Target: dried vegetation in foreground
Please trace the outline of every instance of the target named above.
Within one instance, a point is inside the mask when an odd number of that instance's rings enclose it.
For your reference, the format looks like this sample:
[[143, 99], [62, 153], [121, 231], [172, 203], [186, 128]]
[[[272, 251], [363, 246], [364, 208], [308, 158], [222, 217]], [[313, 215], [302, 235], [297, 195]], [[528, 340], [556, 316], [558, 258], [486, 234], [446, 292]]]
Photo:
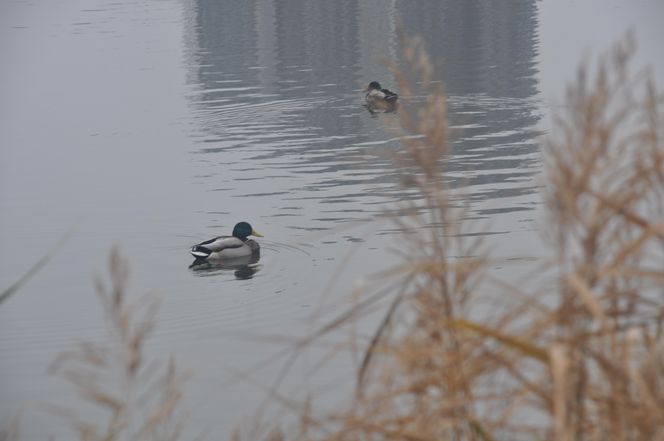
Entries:
[[107, 320], [107, 327], [111, 333], [108, 346], [85, 341], [72, 351], [61, 354], [49, 368], [74, 386], [82, 400], [101, 412], [90, 418], [81, 417], [76, 410], [58, 405], [49, 405], [48, 410], [67, 419], [81, 441], [175, 441], [180, 439], [186, 416], [178, 407], [182, 397], [181, 385], [185, 376], [178, 372], [172, 359], [166, 364], [148, 359], [145, 349], [146, 340], [153, 328], [158, 305], [153, 297], [146, 295], [133, 302], [129, 302], [127, 285], [129, 273], [127, 263], [115, 248], [111, 253], [109, 267], [110, 287], [100, 279], [96, 280], [97, 289]]
[[526, 439], [586, 440], [664, 440], [664, 159], [662, 99], [648, 74], [633, 74], [628, 67], [633, 48], [629, 38], [600, 61], [595, 72], [581, 67], [576, 83], [570, 88], [564, 112], [558, 115], [544, 151], [544, 183], [552, 257], [532, 272], [539, 288], [517, 289], [491, 277], [491, 259], [479, 240], [465, 234], [473, 231], [464, 214], [463, 194], [446, 186], [445, 163], [450, 148], [445, 96], [439, 84], [431, 82], [434, 73], [420, 39], [406, 40], [404, 55], [407, 72], [390, 63], [405, 101], [414, 94], [414, 83], [429, 98], [416, 110], [403, 105], [398, 115], [404, 148], [396, 163], [404, 169], [404, 184], [420, 193], [422, 204], [409, 203], [394, 221], [409, 233], [403, 264], [382, 274], [381, 280], [391, 277], [394, 289], [359, 299], [353, 309], [321, 329], [320, 336], [345, 325], [352, 329], [356, 320], [382, 300], [390, 303], [378, 328], [369, 342], [358, 371], [356, 395], [347, 408], [331, 415], [317, 416], [305, 405], [299, 426], [288, 432], [274, 431], [263, 438], [271, 440], [407, 440], [412, 441]]

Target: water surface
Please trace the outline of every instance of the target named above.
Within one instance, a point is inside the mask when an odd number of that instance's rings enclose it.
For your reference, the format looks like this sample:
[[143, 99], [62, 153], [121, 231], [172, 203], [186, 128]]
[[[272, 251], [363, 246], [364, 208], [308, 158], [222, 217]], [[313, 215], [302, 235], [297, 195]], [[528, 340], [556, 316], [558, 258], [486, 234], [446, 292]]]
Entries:
[[[662, 8], [651, 2], [602, 2], [468, 1], [227, 1], [203, 0], [44, 2], [13, 0], [0, 6], [0, 150], [0, 279], [6, 287], [65, 235], [72, 235], [53, 260], [20, 293], [0, 307], [0, 416], [27, 407], [23, 439], [43, 439], [50, 433], [66, 438], [60, 421], [33, 410], [35, 402], [46, 400], [76, 403], [71, 390], [45, 370], [57, 354], [83, 339], [105, 339], [104, 321], [92, 285], [92, 275], [103, 273], [109, 248], [118, 243], [131, 262], [133, 293], [157, 290], [163, 303], [151, 351], [162, 359], [173, 353], [194, 374], [186, 390], [193, 425], [220, 437], [261, 400], [264, 391], [234, 377], [229, 369], [244, 370], [257, 366], [279, 345], [247, 336], [297, 336], [313, 328], [310, 319], [325, 291], [327, 303], [340, 303], [361, 278], [398, 261], [391, 252], [401, 238], [390, 223], [375, 220], [385, 209], [414, 196], [401, 188], [389, 154], [401, 146], [386, 129], [396, 115], [370, 115], [362, 106], [362, 89], [372, 80], [395, 87], [380, 59], [401, 59], [395, 32], [400, 18], [406, 33], [421, 33], [449, 94], [450, 123], [460, 129], [449, 164], [452, 182], [465, 188], [471, 201], [469, 215], [487, 227], [487, 239], [499, 255], [519, 256], [543, 253], [536, 231], [541, 222], [537, 175], [540, 170], [539, 135], [548, 129], [550, 115], [583, 50], [601, 50], [634, 24], [644, 41], [641, 59], [662, 63], [652, 39], [662, 34], [654, 17]], [[213, 235], [227, 234], [240, 219], [250, 221], [263, 235], [261, 260], [236, 267], [191, 271], [187, 247]], [[307, 376], [314, 360], [304, 361], [282, 387], [295, 397], [348, 377], [349, 364], [338, 360], [321, 374]], [[269, 384], [278, 365], [266, 365], [256, 378]]]

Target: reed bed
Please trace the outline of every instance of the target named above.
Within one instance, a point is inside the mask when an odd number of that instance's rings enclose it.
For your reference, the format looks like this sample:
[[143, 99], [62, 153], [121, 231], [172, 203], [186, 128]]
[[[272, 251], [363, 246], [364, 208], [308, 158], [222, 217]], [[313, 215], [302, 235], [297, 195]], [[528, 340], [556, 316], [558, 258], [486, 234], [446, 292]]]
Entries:
[[[346, 407], [332, 414], [315, 415], [309, 404], [303, 405], [299, 425], [288, 431], [271, 430], [263, 440], [397, 440], [420, 441], [447, 440], [664, 440], [664, 193], [663, 97], [647, 72], [633, 73], [628, 66], [635, 50], [629, 37], [600, 59], [594, 69], [582, 67], [544, 144], [543, 196], [547, 212], [543, 232], [552, 253], [538, 262], [523, 289], [496, 278], [490, 269], [498, 259], [487, 252], [475, 225], [469, 218], [463, 189], [450, 188], [445, 173], [446, 161], [452, 153], [446, 114], [446, 98], [420, 39], [404, 37], [403, 68], [388, 62], [404, 102], [415, 96], [428, 96], [420, 106], [402, 106], [397, 115], [403, 148], [394, 161], [403, 172], [403, 185], [419, 193], [418, 201], [402, 205], [393, 220], [407, 234], [401, 250], [404, 262], [380, 275], [379, 280], [391, 280], [391, 289], [382, 289], [357, 300], [348, 311], [328, 323], [306, 345], [345, 326], [354, 330], [357, 320], [382, 301], [383, 316], [372, 337], [360, 343], [366, 348], [357, 371], [355, 394]], [[232, 439], [260, 439], [254, 432], [249, 438], [236, 433]]]

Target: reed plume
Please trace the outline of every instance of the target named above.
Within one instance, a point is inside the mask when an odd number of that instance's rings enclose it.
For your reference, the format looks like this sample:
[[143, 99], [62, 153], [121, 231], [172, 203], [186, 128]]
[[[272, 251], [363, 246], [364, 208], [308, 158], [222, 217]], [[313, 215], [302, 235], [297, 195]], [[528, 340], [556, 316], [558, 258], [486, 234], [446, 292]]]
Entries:
[[109, 264], [110, 286], [101, 279], [96, 279], [96, 286], [107, 320], [107, 325], [110, 332], [110, 344], [87, 342], [80, 343], [76, 349], [63, 353], [55, 360], [50, 369], [74, 386], [82, 401], [101, 411], [107, 417], [83, 419], [73, 410], [59, 406], [51, 406], [51, 410], [67, 419], [81, 441], [148, 440], [171, 441], [180, 440], [185, 421], [185, 414], [178, 408], [182, 397], [181, 385], [185, 376], [178, 372], [173, 358], [167, 364], [147, 359], [146, 342], [153, 329], [158, 304], [154, 297], [145, 295], [133, 303], [128, 300], [128, 265], [115, 247], [111, 252]]

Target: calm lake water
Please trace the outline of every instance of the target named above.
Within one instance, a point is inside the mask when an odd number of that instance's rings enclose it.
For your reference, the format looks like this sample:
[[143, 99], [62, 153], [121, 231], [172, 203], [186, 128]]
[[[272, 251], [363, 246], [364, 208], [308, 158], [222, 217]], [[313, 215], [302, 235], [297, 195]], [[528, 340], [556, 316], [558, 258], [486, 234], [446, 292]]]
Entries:
[[[0, 10], [0, 286], [6, 287], [67, 234], [71, 235], [52, 261], [0, 310], [0, 420], [24, 409], [22, 439], [69, 438], [61, 421], [35, 409], [38, 402], [77, 403], [71, 388], [45, 371], [56, 355], [84, 339], [104, 341], [107, 334], [92, 280], [95, 274], [104, 274], [110, 246], [117, 243], [131, 262], [133, 294], [156, 290], [163, 302], [150, 351], [160, 359], [173, 354], [193, 375], [186, 388], [190, 425], [218, 440], [261, 402], [265, 393], [253, 383], [237, 379], [232, 372], [263, 366], [251, 378], [268, 385], [281, 365], [264, 361], [285, 346], [264, 336], [300, 337], [316, 326], [312, 318], [322, 301], [341, 304], [361, 278], [398, 262], [391, 251], [400, 237], [391, 224], [374, 220], [387, 208], [411, 196], [399, 187], [399, 177], [388, 158], [400, 145], [385, 129], [395, 115], [371, 115], [362, 107], [364, 87], [373, 79], [392, 89], [394, 84], [380, 59], [400, 57], [395, 31], [400, 19], [407, 34], [421, 33], [449, 93], [450, 123], [461, 128], [449, 166], [453, 177], [467, 186], [472, 215], [488, 226], [487, 239], [499, 256], [544, 255], [537, 231], [542, 219], [537, 176], [540, 170], [540, 134], [547, 131], [552, 110], [558, 109], [566, 81], [573, 78], [578, 61], [605, 48], [633, 27], [640, 45], [637, 65], [652, 64], [661, 85], [664, 71], [662, 52], [664, 4], [656, 0], [520, 1], [278, 1], [164, 0], [140, 1], [64, 0], [52, 1], [4, 0]], [[261, 260], [250, 268], [191, 271], [188, 247], [213, 235], [226, 234], [242, 219], [264, 234]], [[313, 376], [310, 369], [319, 361], [313, 355], [295, 366], [282, 387], [290, 397], [300, 398], [348, 378], [350, 362], [337, 359]], [[344, 385], [327, 402], [342, 398]]]

